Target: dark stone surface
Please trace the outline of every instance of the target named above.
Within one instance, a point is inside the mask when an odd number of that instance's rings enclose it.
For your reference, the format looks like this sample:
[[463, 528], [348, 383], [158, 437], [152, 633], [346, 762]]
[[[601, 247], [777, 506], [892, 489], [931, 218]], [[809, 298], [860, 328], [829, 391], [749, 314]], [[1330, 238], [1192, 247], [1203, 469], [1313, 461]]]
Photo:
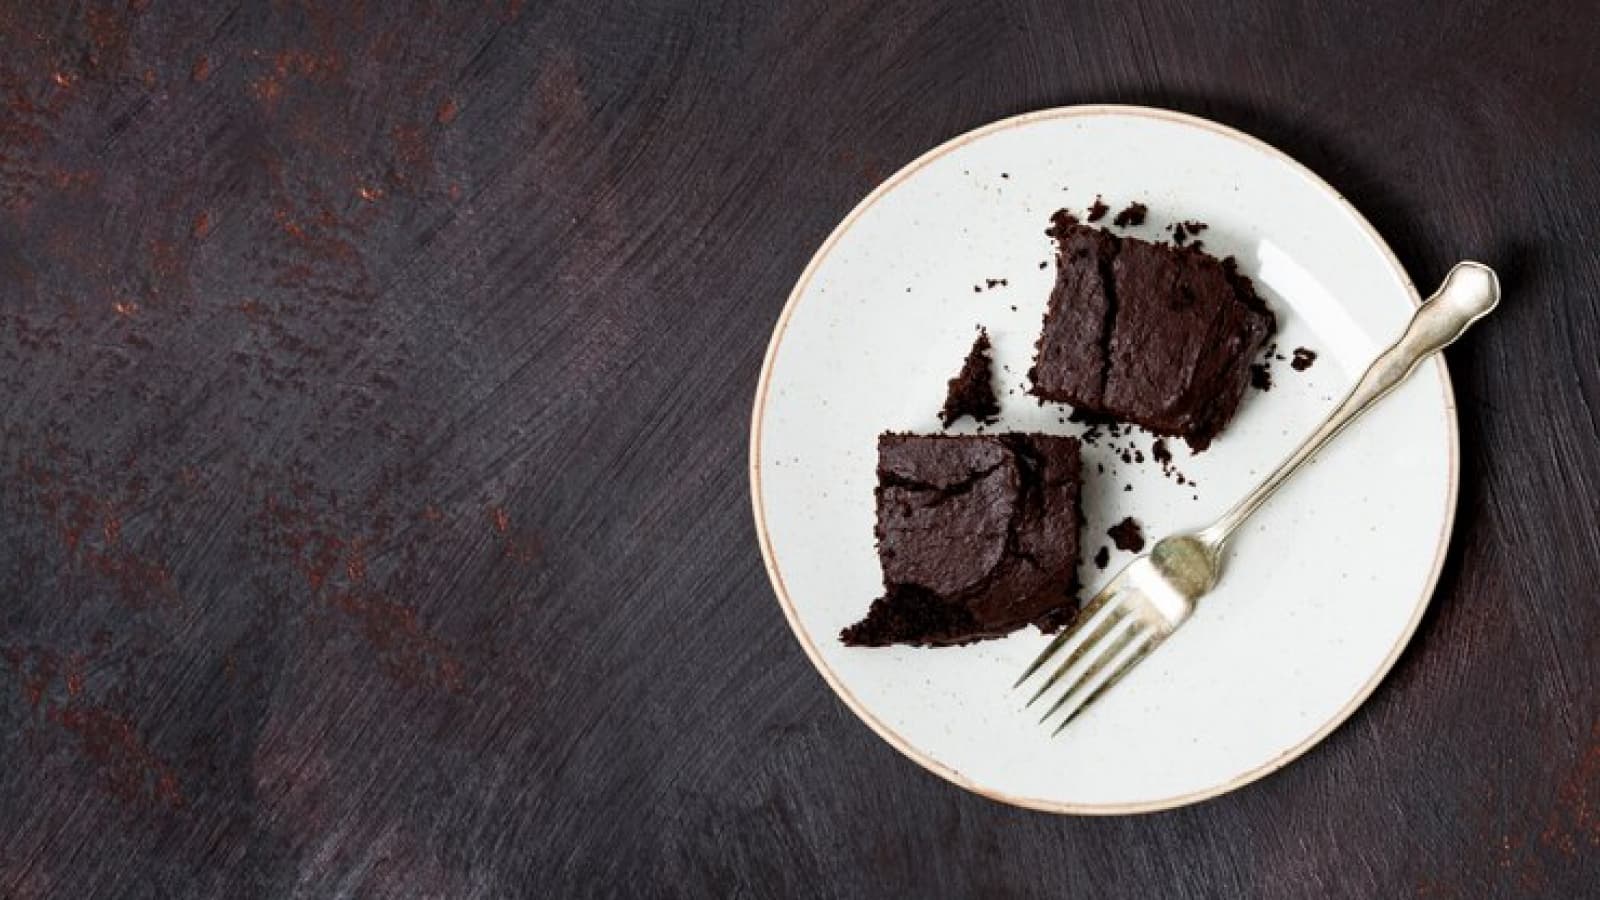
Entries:
[[[1600, 882], [1599, 370], [1600, 22], [1586, 3], [1291, 4], [1146, 2], [736, 4], [674, 2], [246, 3], [0, 1], [0, 897], [416, 896], [1582, 896]], [[1450, 353], [1462, 415], [1463, 484], [1457, 533], [1433, 608], [1392, 676], [1351, 720], [1298, 763], [1236, 794], [1167, 815], [1084, 821], [1010, 809], [952, 787], [904, 760], [844, 710], [796, 647], [767, 584], [751, 526], [745, 470], [749, 406], [767, 337], [789, 288], [829, 229], [879, 180], [939, 141], [1013, 112], [1086, 101], [1146, 103], [1207, 115], [1276, 143], [1326, 177], [1366, 212], [1425, 286], [1465, 255], [1497, 265], [1508, 293], [1501, 310]]]

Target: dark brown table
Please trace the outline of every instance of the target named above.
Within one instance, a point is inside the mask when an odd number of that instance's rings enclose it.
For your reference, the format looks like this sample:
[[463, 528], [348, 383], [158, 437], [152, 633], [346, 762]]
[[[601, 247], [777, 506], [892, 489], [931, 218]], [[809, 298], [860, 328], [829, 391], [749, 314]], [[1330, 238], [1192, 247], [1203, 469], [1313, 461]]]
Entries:
[[[201, 2], [0, 0], [0, 897], [595, 896], [1578, 897], [1600, 887], [1600, 114], [1600, 21], [1591, 4], [1052, 2], [1001, 7], [975, 3]], [[1508, 291], [1500, 313], [1449, 353], [1460, 401], [1464, 473], [1456, 536], [1432, 610], [1392, 676], [1350, 721], [1295, 765], [1235, 794], [1177, 812], [1105, 821], [1054, 817], [1004, 807], [936, 780], [881, 742], [834, 698], [798, 649], [771, 594], [754, 539], [746, 486], [747, 418], [763, 348], [789, 288], [830, 228], [878, 181], [934, 144], [999, 116], [1085, 101], [1140, 103], [1194, 112], [1249, 131], [1294, 154], [1353, 199], [1425, 285], [1465, 255], [1493, 263]]]

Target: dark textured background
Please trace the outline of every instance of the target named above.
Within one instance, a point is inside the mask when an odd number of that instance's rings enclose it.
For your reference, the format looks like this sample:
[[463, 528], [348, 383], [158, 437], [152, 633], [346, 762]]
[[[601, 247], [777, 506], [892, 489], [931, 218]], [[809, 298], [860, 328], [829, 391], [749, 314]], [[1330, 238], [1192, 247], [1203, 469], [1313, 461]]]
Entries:
[[[778, 895], [1578, 897], [1600, 884], [1600, 423], [1600, 92], [1600, 20], [1591, 4], [1050, 2], [1002, 7], [967, 2], [241, 3], [0, 1], [0, 897]], [[1109, 820], [1060, 818], [1006, 808], [943, 783], [894, 753], [837, 702], [795, 646], [765, 579], [748, 510], [745, 431], [761, 354], [789, 287], [832, 226], [879, 180], [933, 144], [1007, 114], [1082, 101], [1156, 104], [1209, 116], [1274, 142], [1329, 179], [1366, 212], [1425, 286], [1465, 255], [1502, 269], [1507, 301], [1450, 356], [1461, 401], [1464, 475], [1457, 535], [1433, 608], [1391, 678], [1343, 728], [1289, 769], [1232, 795], [1174, 813]]]

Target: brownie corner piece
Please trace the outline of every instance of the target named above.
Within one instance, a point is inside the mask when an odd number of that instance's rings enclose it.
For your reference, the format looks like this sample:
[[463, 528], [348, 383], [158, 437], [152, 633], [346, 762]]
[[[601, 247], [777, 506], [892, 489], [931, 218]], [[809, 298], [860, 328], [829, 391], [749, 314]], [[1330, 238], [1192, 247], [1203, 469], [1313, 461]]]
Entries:
[[1073, 437], [1015, 433], [949, 436], [884, 433], [879, 439], [876, 533], [885, 589], [861, 621], [842, 630], [840, 640], [853, 646], [956, 645], [1006, 634], [1031, 623], [1057, 623], [1076, 606], [1080, 484], [1079, 445]]

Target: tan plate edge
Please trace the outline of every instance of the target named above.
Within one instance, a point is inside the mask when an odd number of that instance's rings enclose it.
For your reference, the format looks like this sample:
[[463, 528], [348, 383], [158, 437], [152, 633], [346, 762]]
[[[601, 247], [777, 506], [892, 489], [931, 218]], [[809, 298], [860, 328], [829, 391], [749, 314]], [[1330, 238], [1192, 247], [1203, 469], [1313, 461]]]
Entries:
[[1380, 251], [1409, 292], [1414, 306], [1422, 302], [1417, 290], [1389, 246], [1360, 212], [1327, 182], [1287, 154], [1243, 132], [1196, 116], [1157, 108], [1123, 105], [1079, 105], [1034, 111], [994, 122], [956, 137], [924, 153], [874, 189], [837, 225], [810, 261], [787, 298], [768, 345], [753, 406], [749, 458], [753, 514], [764, 563], [789, 625], [816, 669], [833, 690], [856, 715], [889, 744], [925, 769], [967, 790], [1010, 805], [1051, 813], [1086, 815], [1122, 815], [1168, 810], [1225, 794], [1271, 774], [1310, 750], [1353, 714], [1391, 670], [1418, 627], [1436, 587], [1449, 545], [1459, 492], [1459, 431], [1452, 383], [1443, 355], [1434, 359], [1442, 381], [1449, 436], [1449, 478], [1445, 514], [1429, 577], [1404, 631], [1366, 684], [1312, 735], [1263, 764], [1215, 787], [1145, 803], [1125, 804], [1069, 804], [1006, 794], [981, 787], [959, 772], [924, 755], [872, 715], [835, 677], [798, 617], [778, 569], [765, 521], [760, 474], [761, 432], [773, 365], [794, 308], [820, 265], [853, 224], [883, 196], [936, 158], [989, 134], [1043, 120], [1111, 114], [1167, 120], [1201, 128], [1239, 142], [1287, 164], [1342, 205]]

